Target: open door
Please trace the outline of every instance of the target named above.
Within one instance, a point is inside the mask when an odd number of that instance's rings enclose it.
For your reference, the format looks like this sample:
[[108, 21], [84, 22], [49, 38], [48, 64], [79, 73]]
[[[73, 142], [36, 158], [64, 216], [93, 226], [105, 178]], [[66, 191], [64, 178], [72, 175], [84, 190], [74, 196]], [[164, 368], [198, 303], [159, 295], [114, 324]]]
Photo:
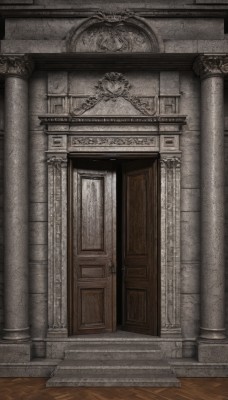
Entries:
[[123, 165], [123, 227], [122, 232], [123, 243], [122, 247], [123, 295], [123, 329], [130, 331], [153, 335], [158, 335], [158, 312], [157, 301], [158, 297], [157, 268], [157, 199], [158, 192], [157, 177], [157, 159], [144, 160], [142, 159], [134, 161], [125, 161]]
[[72, 250], [71, 271], [69, 276], [71, 296], [70, 303], [70, 308], [71, 334], [77, 334], [107, 332], [112, 332], [116, 327], [116, 276], [115, 272], [116, 268], [116, 175], [112, 168], [112, 163], [103, 161], [86, 161], [72, 161], [71, 178], [72, 193], [71, 195], [72, 209], [70, 225], [72, 226], [72, 230], [71, 234]]

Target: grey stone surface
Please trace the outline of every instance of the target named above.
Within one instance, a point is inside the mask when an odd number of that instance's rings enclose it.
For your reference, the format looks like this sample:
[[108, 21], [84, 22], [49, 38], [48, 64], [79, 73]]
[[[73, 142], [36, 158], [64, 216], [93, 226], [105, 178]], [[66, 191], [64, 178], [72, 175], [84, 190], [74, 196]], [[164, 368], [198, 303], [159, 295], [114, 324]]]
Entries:
[[[26, 77], [29, 69], [27, 63], [23, 68], [14, 53], [34, 53], [35, 69], [29, 81], [29, 223], [20, 226], [30, 231], [26, 241], [21, 229], [14, 229], [7, 223], [11, 235], [18, 235], [16, 245], [5, 252], [14, 258], [20, 243], [20, 253], [16, 266], [25, 253], [21, 242], [29, 244], [29, 284], [18, 272], [16, 292], [11, 288], [5, 300], [9, 304], [9, 293], [13, 292], [11, 305], [15, 310], [16, 320], [25, 320], [26, 307], [19, 313], [20, 295], [29, 289], [29, 323], [32, 335], [32, 357], [63, 357], [64, 351], [75, 342], [73, 337], [67, 337], [67, 226], [66, 222], [67, 204], [67, 170], [65, 161], [69, 154], [88, 152], [159, 152], [163, 163], [161, 171], [161, 333], [157, 339], [162, 350], [171, 358], [195, 357], [200, 324], [200, 307], [203, 327], [209, 330], [211, 336], [221, 335], [224, 316], [228, 333], [228, 273], [224, 280], [223, 256], [228, 267], [228, 246], [223, 250], [222, 170], [223, 124], [222, 105], [225, 104], [225, 172], [228, 164], [228, 90], [225, 86], [225, 98], [223, 103], [219, 74], [227, 74], [228, 37], [224, 30], [225, 5], [216, 6], [217, 1], [202, 1], [190, 2], [164, 0], [121, 2], [108, 3], [103, 0], [85, 0], [82, 6], [79, 0], [35, 0], [29, 9], [18, 0], [17, 10], [10, 1], [0, 4], [0, 12], [7, 8], [5, 39], [1, 40], [1, 54], [11, 53], [11, 57], [1, 57], [0, 74], [10, 74], [7, 82], [20, 82], [20, 95], [11, 96], [7, 122], [14, 134], [10, 147], [11, 165], [6, 164], [8, 173], [15, 176], [5, 184], [14, 200], [19, 196], [12, 192], [20, 189], [19, 198], [24, 193], [22, 172], [28, 166], [24, 156], [27, 127], [23, 126], [24, 101], [22, 88], [27, 84], [18, 75]], [[113, 30], [114, 40], [104, 36], [106, 27], [96, 38], [96, 30], [91, 31], [93, 35], [85, 46], [93, 52], [87, 66], [81, 54], [66, 54], [67, 51], [83, 50], [82, 41], [78, 40], [76, 28], [83, 22], [85, 27], [95, 9], [107, 10], [100, 19], [121, 18], [122, 28], [129, 17], [125, 14], [110, 16], [107, 12], [134, 8], [138, 24], [132, 26], [132, 36], [136, 26], [151, 26], [151, 38], [158, 38], [161, 54], [127, 55], [120, 33]], [[113, 100], [101, 98], [96, 106], [83, 110], [82, 105], [91, 101], [96, 92], [95, 87], [108, 71], [121, 73], [131, 86], [129, 93], [138, 100], [149, 102], [158, 117], [155, 123], [125, 123], [117, 122], [98, 124], [93, 121], [74, 123], [69, 119], [60, 121], [55, 115], [68, 114], [77, 108], [86, 116], [141, 116], [141, 111], [122, 96], [116, 96], [117, 86], [112, 82], [102, 89], [112, 92]], [[212, 346], [200, 342], [198, 349], [199, 358], [205, 362], [192, 363], [183, 361], [174, 368], [184, 376], [215, 376], [227, 374], [226, 347], [223, 343]], [[0, 88], [0, 329], [3, 322], [3, 257], [2, 252], [4, 236], [2, 231], [3, 219], [3, 141], [4, 127], [3, 104], [3, 84]], [[9, 354], [9, 362], [0, 366], [0, 375], [47, 375], [52, 370], [49, 364], [19, 363], [20, 352], [15, 349], [15, 358], [12, 350]], [[198, 53], [217, 54], [216, 62], [208, 55], [209, 63], [203, 72], [205, 78], [212, 67], [212, 77], [202, 81], [202, 94], [199, 79], [191, 69]], [[160, 124], [158, 114], [165, 114], [168, 118], [186, 114], [186, 126], [173, 123]], [[228, 235], [228, 173], [225, 177], [225, 243]], [[42, 124], [39, 117], [49, 112], [53, 118], [53, 123]], [[21, 201], [13, 206], [15, 227], [15, 216]], [[201, 265], [200, 252], [209, 257]], [[6, 321], [13, 320], [6, 308]], [[105, 62], [111, 56], [113, 61], [108, 67]], [[145, 70], [141, 69], [146, 57], [148, 61]], [[103, 50], [113, 48], [112, 56]], [[7, 259], [5, 285], [9, 269]], [[226, 286], [226, 296], [224, 301], [224, 282]], [[200, 238], [200, 220], [202, 227], [202, 237]], [[200, 301], [200, 284], [203, 290]], [[27, 11], [26, 24], [23, 15]], [[95, 62], [101, 57], [102, 63]]]
[[31, 358], [31, 343], [15, 343], [17, 344], [12, 343], [8, 343], [5, 341], [1, 340], [0, 343], [0, 350], [1, 355], [0, 358], [0, 362], [10, 363], [21, 362], [29, 362]]
[[[209, 339], [223, 339], [225, 336], [224, 319], [225, 313], [224, 262], [224, 117], [223, 78], [220, 68], [217, 67], [217, 62], [216, 58], [201, 57], [197, 60], [196, 69], [201, 75], [201, 108], [202, 112], [201, 127], [201, 337]], [[221, 58], [221, 67], [224, 61]]]
[[182, 231], [181, 240], [181, 254], [182, 262], [189, 261], [200, 261], [200, 216], [199, 212], [181, 212], [181, 233]]
[[153, 339], [148, 336], [125, 334], [122, 338], [117, 336], [110, 337], [107, 335], [100, 339], [95, 340], [92, 338], [86, 341], [80, 338], [66, 350], [64, 359], [57, 367], [51, 379], [47, 382], [47, 386], [60, 386], [63, 384], [66, 386], [96, 386], [100, 385], [105, 386], [135, 386], [148, 386], [150, 382], [150, 386], [178, 386], [179, 384], [163, 354], [159, 345], [154, 343]]
[[181, 293], [184, 294], [199, 294], [200, 292], [200, 263], [196, 261], [182, 261], [181, 266]]
[[0, 336], [3, 328], [3, 289], [4, 285], [3, 274], [4, 263], [3, 256], [3, 242], [4, 244], [3, 235], [3, 198], [4, 194], [3, 189], [4, 184], [3, 180], [4, 172], [4, 161], [3, 157], [4, 139], [4, 92], [3, 88], [0, 88]]
[[200, 313], [199, 294], [182, 294], [181, 297], [181, 322], [183, 337], [189, 340], [189, 339], [193, 339], [194, 340], [198, 337], [199, 333], [199, 325]]
[[227, 340], [224, 341], [219, 343], [207, 341], [199, 341], [198, 346], [198, 360], [199, 362], [220, 363], [227, 363], [228, 357], [228, 344]]
[[[4, 300], [5, 311], [4, 324], [4, 339], [20, 339], [24, 340], [29, 338], [28, 304], [28, 85], [27, 80], [23, 79], [17, 74], [23, 74], [26, 62], [22, 59], [18, 63], [13, 75], [6, 77], [5, 88], [6, 95], [5, 103], [5, 146], [4, 157], [5, 161], [4, 170], [4, 194], [5, 202], [4, 213], [5, 217], [4, 224], [4, 240], [5, 258], [4, 281], [5, 285]], [[15, 221], [17, 221], [18, 229], [15, 229]], [[3, 59], [3, 63], [9, 62]]]

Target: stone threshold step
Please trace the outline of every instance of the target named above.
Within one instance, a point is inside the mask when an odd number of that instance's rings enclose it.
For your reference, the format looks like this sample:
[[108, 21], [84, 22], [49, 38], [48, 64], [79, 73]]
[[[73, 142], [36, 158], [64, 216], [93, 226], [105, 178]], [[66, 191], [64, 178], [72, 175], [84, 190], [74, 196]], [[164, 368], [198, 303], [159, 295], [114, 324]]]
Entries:
[[88, 378], [78, 379], [73, 376], [72, 377], [54, 377], [48, 380], [46, 384], [47, 387], [59, 387], [64, 386], [79, 387], [130, 387], [128, 386], [135, 387], [180, 387], [181, 385], [180, 381], [174, 377], [167, 377], [167, 376], [152, 378], [138, 378], [134, 377], [130, 378], [116, 378], [118, 379], [112, 378]]
[[149, 368], [169, 368], [170, 370], [170, 367], [166, 360], [136, 360], [133, 364], [131, 359], [130, 361], [127, 360], [65, 360], [65, 359], [59, 363], [58, 368], [60, 367], [64, 367], [89, 368], [114, 368], [112, 369], [118, 368], [122, 369], [127, 367], [128, 368], [132, 369]]
[[140, 360], [160, 360], [162, 357], [159, 353], [151, 351], [96, 351], [79, 351], [75, 352], [65, 353], [65, 360], [121, 360], [127, 360], [131, 361]]
[[88, 350], [98, 349], [96, 350], [103, 349], [111, 349], [115, 350], [116, 349], [121, 350], [132, 349], [136, 349], [140, 350], [147, 349], [159, 352], [161, 352], [161, 350], [159, 346], [155, 345], [152, 343], [146, 344], [148, 343], [140, 343], [142, 342], [137, 343], [133, 342], [127, 343], [118, 342], [118, 343], [113, 342], [109, 343], [105, 342], [97, 343], [98, 342], [92, 343], [88, 342], [90, 343], [80, 343], [72, 345], [67, 349], [66, 348], [66, 352], [71, 351], [76, 351], [80, 349], [90, 351]]
[[81, 377], [82, 378], [86, 377], [91, 378], [99, 376], [104, 377], [123, 378], [121, 377], [128, 378], [133, 376], [142, 377], [147, 377], [148, 379], [152, 377], [160, 377], [163, 375], [171, 377], [175, 377], [175, 376], [170, 369], [132, 369], [127, 369], [122, 370], [116, 369], [96, 369], [98, 368], [90, 369], [76, 369], [72, 368], [66, 369], [68, 368], [60, 369], [56, 369], [54, 375], [55, 377], [60, 376], [74, 376], [77, 378]]

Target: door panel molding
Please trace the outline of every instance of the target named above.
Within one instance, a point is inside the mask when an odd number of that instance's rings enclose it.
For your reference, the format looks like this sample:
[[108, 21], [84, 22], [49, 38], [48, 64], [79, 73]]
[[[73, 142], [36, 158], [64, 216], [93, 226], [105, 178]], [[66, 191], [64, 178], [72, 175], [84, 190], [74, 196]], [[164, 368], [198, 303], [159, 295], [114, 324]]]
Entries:
[[110, 163], [103, 161], [96, 162], [81, 160], [74, 160], [72, 164], [71, 181], [72, 203], [71, 219], [72, 231], [71, 235], [72, 241], [71, 273], [69, 277], [71, 289], [70, 307], [71, 313], [69, 316], [71, 320], [71, 334], [77, 334], [107, 332], [112, 332], [115, 327], [115, 304], [116, 276], [112, 272], [110, 266], [116, 265], [115, 249], [116, 247], [116, 215], [115, 211], [116, 195], [115, 174]]

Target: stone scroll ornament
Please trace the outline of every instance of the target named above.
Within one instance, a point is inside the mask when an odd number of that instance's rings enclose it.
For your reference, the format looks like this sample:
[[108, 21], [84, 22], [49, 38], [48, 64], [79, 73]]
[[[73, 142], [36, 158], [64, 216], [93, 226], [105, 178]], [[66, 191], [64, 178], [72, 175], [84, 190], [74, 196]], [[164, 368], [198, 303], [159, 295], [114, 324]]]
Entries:
[[106, 73], [103, 78], [99, 80], [97, 85], [95, 86], [96, 92], [94, 96], [90, 96], [78, 107], [71, 111], [71, 115], [75, 116], [77, 115], [81, 115], [98, 104], [101, 100], [108, 101], [115, 101], [121, 97], [132, 104], [134, 107], [144, 115], [154, 115], [156, 111], [156, 105], [152, 106], [147, 102], [141, 99], [137, 96], [132, 95], [130, 92], [131, 86], [127, 79], [121, 73], [115, 72]]

